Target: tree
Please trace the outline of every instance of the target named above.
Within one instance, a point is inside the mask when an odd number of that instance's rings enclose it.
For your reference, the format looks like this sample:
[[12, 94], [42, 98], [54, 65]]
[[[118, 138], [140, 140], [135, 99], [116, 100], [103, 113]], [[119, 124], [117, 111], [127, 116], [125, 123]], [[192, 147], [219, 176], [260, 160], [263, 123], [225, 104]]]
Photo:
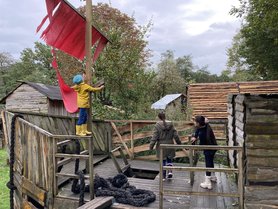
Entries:
[[[153, 74], [145, 72], [145, 68], [148, 66], [148, 61], [150, 56], [150, 52], [147, 48], [146, 36], [151, 26], [151, 22], [145, 26], [141, 26], [136, 23], [134, 17], [130, 17], [116, 9], [111, 7], [107, 4], [102, 4], [100, 3], [93, 7], [93, 22], [96, 27], [99, 28], [108, 36], [112, 43], [107, 45], [103, 52], [95, 63], [94, 68], [98, 79], [104, 78], [106, 87], [105, 90], [105, 95], [102, 95], [103, 100], [113, 102], [114, 105], [124, 110], [127, 114], [127, 116], [137, 112], [143, 105], [149, 101], [148, 93], [152, 80]], [[80, 8], [81, 13], [84, 13], [85, 8]]]
[[[278, 54], [278, 30], [277, 26], [278, 18], [278, 1], [274, 0], [240, 0], [241, 4], [239, 8], [235, 8], [235, 7], [231, 10], [231, 14], [236, 15], [240, 18], [242, 18], [243, 22], [238, 39], [234, 44], [233, 47], [238, 49], [234, 50], [234, 51], [238, 57], [237, 60], [247, 64], [252, 73], [260, 75], [264, 79], [278, 79], [278, 70], [277, 72], [278, 60], [277, 58]], [[237, 62], [234, 62], [234, 67], [237, 67]], [[231, 59], [234, 60], [233, 56]]]
[[24, 49], [21, 53], [20, 60], [9, 67], [9, 70], [7, 70], [3, 73], [3, 77], [4, 85], [1, 89], [2, 94], [8, 93], [8, 92], [18, 85], [17, 81], [21, 80], [35, 82], [39, 82], [49, 84], [57, 84], [57, 80], [55, 75], [55, 71], [51, 67], [50, 62], [51, 64], [52, 57], [50, 52], [50, 48], [43, 43], [35, 42], [34, 49], [28, 48]]
[[194, 69], [194, 66], [192, 60], [192, 56], [190, 55], [185, 55], [185, 56], [177, 58], [176, 61], [177, 68], [180, 73], [182, 77], [186, 82], [190, 82], [192, 79], [192, 73]]
[[13, 57], [12, 57], [10, 53], [6, 52], [0, 52], [0, 97], [4, 96], [4, 95], [7, 91], [5, 84], [5, 75], [7, 72], [11, 67], [14, 63], [15, 62]]
[[177, 93], [182, 93], [185, 91], [185, 87], [186, 83], [178, 69], [177, 61], [174, 59], [174, 55], [173, 51], [169, 50], [165, 51], [167, 52], [161, 54], [161, 60], [159, 64], [158, 62], [157, 69], [157, 74], [154, 83], [153, 100], [157, 100], [164, 96], [168, 94]]
[[12, 57], [10, 53], [6, 52], [0, 52], [0, 70], [4, 70], [8, 68], [15, 62], [13, 57]]

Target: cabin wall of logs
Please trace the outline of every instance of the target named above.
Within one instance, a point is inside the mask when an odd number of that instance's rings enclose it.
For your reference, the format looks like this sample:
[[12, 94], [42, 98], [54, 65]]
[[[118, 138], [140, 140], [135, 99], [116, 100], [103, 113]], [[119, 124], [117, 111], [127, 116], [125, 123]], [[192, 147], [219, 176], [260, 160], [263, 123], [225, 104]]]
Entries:
[[227, 108], [227, 96], [230, 94], [239, 94], [252, 93], [256, 94], [271, 93], [278, 93], [278, 81], [260, 81], [256, 82], [238, 82], [216, 83], [206, 83], [190, 84], [188, 87], [187, 97], [188, 105], [192, 110], [192, 116], [199, 115], [203, 115], [211, 119], [227, 119], [228, 115]]
[[[244, 167], [245, 173], [245, 208], [249, 209], [258, 208], [275, 208], [278, 204], [278, 120], [278, 94], [261, 94], [257, 95], [251, 94], [241, 94], [237, 95], [228, 95], [228, 144], [231, 146], [235, 146], [239, 145], [244, 147], [245, 151]], [[229, 151], [230, 164], [235, 167], [237, 166], [237, 153]]]

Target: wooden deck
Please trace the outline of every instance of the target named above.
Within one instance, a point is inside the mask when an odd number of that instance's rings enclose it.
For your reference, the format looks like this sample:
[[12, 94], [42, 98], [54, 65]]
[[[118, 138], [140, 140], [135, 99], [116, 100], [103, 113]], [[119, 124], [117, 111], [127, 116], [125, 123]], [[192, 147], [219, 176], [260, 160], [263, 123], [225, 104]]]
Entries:
[[[186, 196], [177, 195], [173, 196], [164, 196], [164, 208], [171, 209], [202, 209], [239, 208], [232, 205], [238, 200], [234, 198], [207, 196]], [[195, 173], [195, 181], [193, 186], [190, 185], [189, 178], [189, 173], [176, 171], [172, 180], [168, 180], [164, 182], [164, 188], [177, 191], [199, 191], [197, 192], [206, 191], [198, 185], [204, 180], [204, 172]], [[158, 174], [154, 180], [138, 178], [128, 178], [131, 185], [133, 185], [139, 188], [153, 191], [157, 196], [157, 200], [143, 208], [158, 209], [159, 207], [158, 195], [159, 191], [159, 178]], [[210, 191], [225, 192], [236, 191], [236, 187], [230, 177], [229, 179], [225, 173], [216, 173], [219, 182], [213, 184], [213, 189]], [[106, 178], [115, 176], [117, 172], [111, 159], [107, 159], [102, 162], [100, 160], [93, 171], [100, 176]], [[146, 170], [150, 172], [158, 172], [159, 168], [158, 162], [153, 162], [137, 160], [130, 161], [131, 169], [142, 170]], [[59, 195], [78, 199], [80, 197], [74, 194], [70, 191], [71, 187], [71, 183], [68, 183], [59, 189]], [[137, 207], [116, 203], [111, 206], [112, 209], [137, 209]], [[74, 165], [72, 161], [71, 165], [72, 171], [68, 169], [67, 172], [71, 172], [73, 173]], [[89, 201], [89, 194], [85, 193], [85, 200]], [[99, 160], [104, 159], [99, 156]], [[84, 162], [80, 165], [84, 167]], [[121, 159], [117, 160], [121, 163]]]

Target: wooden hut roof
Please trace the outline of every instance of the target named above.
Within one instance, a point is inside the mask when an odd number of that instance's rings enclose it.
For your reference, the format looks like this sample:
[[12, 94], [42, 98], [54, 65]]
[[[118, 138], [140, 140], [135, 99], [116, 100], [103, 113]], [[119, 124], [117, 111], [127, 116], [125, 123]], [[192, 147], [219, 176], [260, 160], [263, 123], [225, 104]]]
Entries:
[[20, 81], [22, 82], [14, 89], [10, 92], [4, 97], [0, 100], [0, 104], [3, 104], [7, 98], [8, 97], [17, 89], [21, 86], [21, 85], [26, 84], [32, 87], [42, 94], [46, 96], [48, 99], [53, 100], [62, 100], [62, 99], [59, 87], [58, 86], [48, 85], [40, 83], [36, 83], [24, 81]]
[[165, 110], [167, 106], [168, 105], [172, 102], [174, 101], [183, 95], [184, 96], [186, 95], [180, 94], [169, 94], [165, 96], [156, 102], [152, 104], [151, 108], [154, 109], [161, 109]]

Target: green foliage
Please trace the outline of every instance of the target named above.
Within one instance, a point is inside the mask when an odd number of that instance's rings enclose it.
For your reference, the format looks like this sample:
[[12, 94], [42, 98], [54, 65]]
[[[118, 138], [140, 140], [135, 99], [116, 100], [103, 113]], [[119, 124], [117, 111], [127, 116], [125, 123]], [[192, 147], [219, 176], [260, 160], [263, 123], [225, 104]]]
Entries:
[[[106, 87], [105, 95], [102, 95], [105, 102], [110, 101], [113, 105], [124, 111], [127, 117], [129, 117], [134, 113], [139, 111], [149, 100], [148, 93], [150, 85], [152, 82], [153, 74], [145, 72], [144, 68], [148, 65], [148, 61], [150, 54], [146, 47], [148, 43], [145, 39], [152, 23], [149, 23], [145, 26], [138, 25], [133, 17], [130, 17], [116, 9], [111, 7], [107, 4], [99, 4], [93, 7], [93, 22], [108, 36], [112, 43], [107, 46], [95, 64], [96, 77], [105, 79]], [[80, 11], [84, 11], [83, 7]]]
[[39, 82], [49, 84], [55, 84], [56, 80], [55, 71], [51, 68], [50, 63], [52, 57], [50, 52], [50, 48], [43, 44], [38, 42], [35, 42], [34, 50], [30, 48], [24, 49], [21, 53], [20, 61], [14, 63], [8, 66], [7, 66], [6, 70], [1, 72], [0, 80], [2, 79], [3, 84], [0, 88], [0, 93], [2, 97], [18, 85], [17, 81], [21, 80], [35, 82]]
[[6, 150], [1, 150], [0, 148], [0, 201], [1, 199], [0, 209], [5, 209], [9, 208], [9, 191], [6, 185], [9, 180], [9, 167], [7, 164], [7, 154]]
[[234, 7], [231, 11], [231, 14], [236, 15], [244, 20], [239, 34], [234, 39], [234, 44], [228, 53], [229, 57], [228, 65], [244, 71], [247, 67], [253, 74], [258, 75], [264, 79], [278, 79], [278, 69], [277, 71], [278, 62], [277, 58], [278, 54], [278, 30], [277, 26], [278, 18], [278, 1], [274, 0], [240, 0], [241, 4], [239, 8]]
[[155, 89], [153, 92], [153, 100], [157, 100], [164, 96], [168, 94], [177, 93], [183, 93], [185, 89], [185, 81], [182, 77], [177, 65], [177, 61], [174, 58], [174, 52], [169, 50], [161, 54], [161, 60], [157, 68], [158, 72], [153, 83], [153, 89]]

